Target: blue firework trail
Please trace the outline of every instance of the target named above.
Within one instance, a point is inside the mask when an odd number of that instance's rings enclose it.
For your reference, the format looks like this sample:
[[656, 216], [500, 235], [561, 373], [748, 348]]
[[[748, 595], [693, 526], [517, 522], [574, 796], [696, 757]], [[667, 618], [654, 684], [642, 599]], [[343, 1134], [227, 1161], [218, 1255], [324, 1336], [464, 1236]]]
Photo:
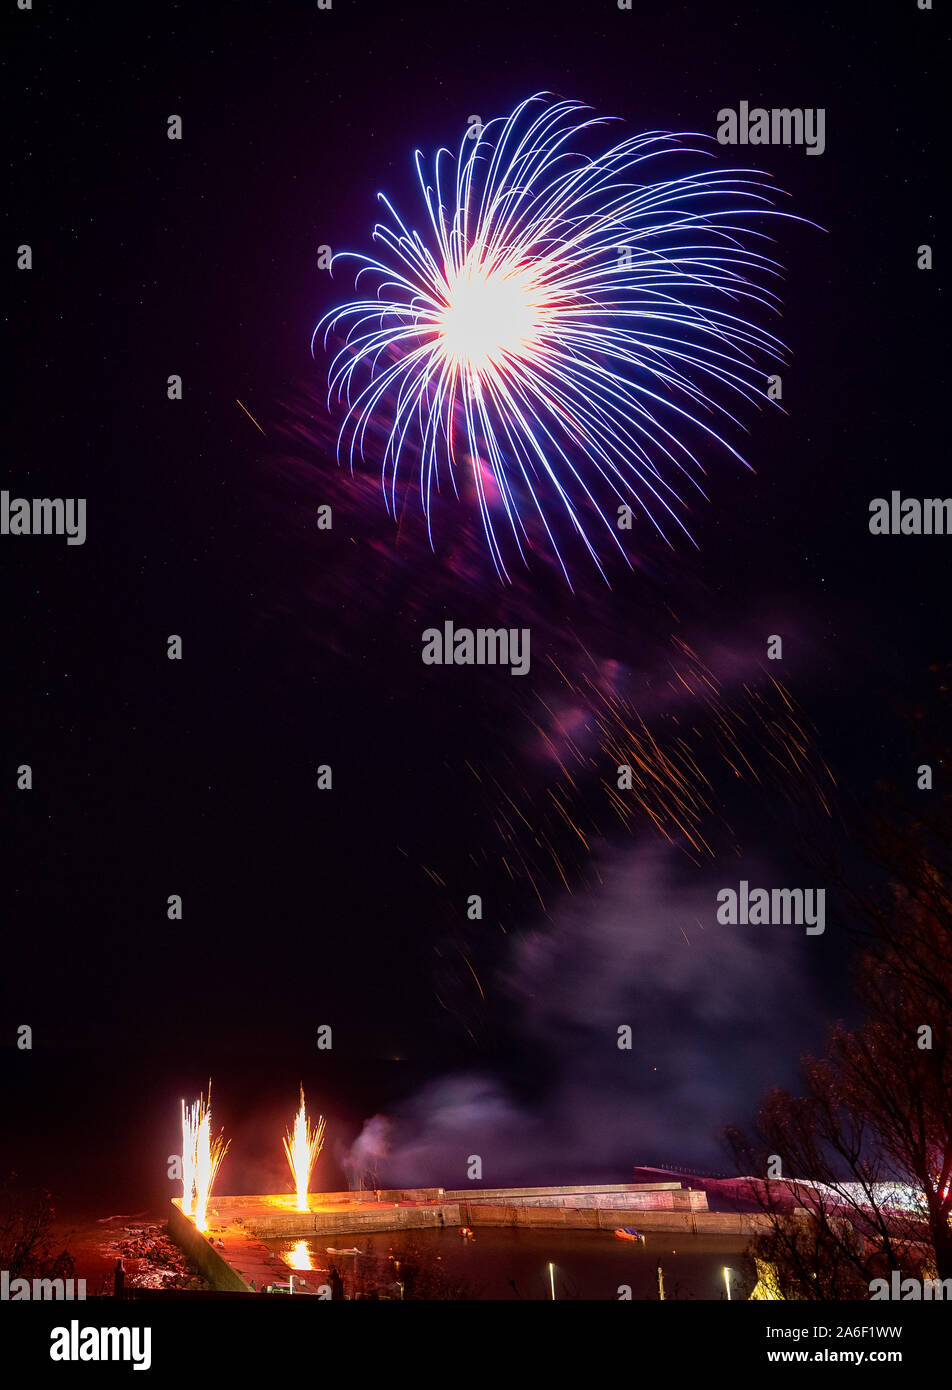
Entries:
[[509, 535], [524, 563], [536, 536], [551, 550], [569, 581], [563, 538], [574, 533], [604, 577], [596, 540], [609, 538], [629, 563], [618, 528], [620, 506], [647, 520], [670, 545], [672, 533], [687, 536], [681, 487], [703, 495], [701, 445], [713, 443], [745, 462], [721, 430], [741, 424], [732, 412], [740, 402], [765, 403], [768, 371], [784, 361], [784, 346], [754, 319], [780, 305], [769, 285], [782, 268], [760, 248], [770, 239], [752, 225], [777, 212], [757, 172], [711, 168], [663, 177], [673, 163], [711, 154], [684, 142], [700, 137], [653, 131], [632, 136], [593, 158], [582, 148], [606, 122], [577, 102], [537, 93], [509, 115], [465, 133], [456, 156], [441, 148], [428, 168], [419, 150], [414, 161], [426, 212], [423, 233], [405, 224], [384, 194], [378, 194], [391, 220], [373, 228], [380, 258], [343, 251], [332, 258], [359, 262], [355, 287], [372, 293], [330, 310], [314, 330], [341, 343], [329, 367], [329, 399], [347, 404], [337, 443], [338, 463], [366, 456], [369, 438], [382, 445], [381, 476], [387, 507], [396, 516], [398, 477], [415, 468], [432, 547], [433, 499], [445, 479], [459, 498], [457, 475], [465, 467], [472, 480], [485, 535], [498, 575], [508, 580], [505, 536]]

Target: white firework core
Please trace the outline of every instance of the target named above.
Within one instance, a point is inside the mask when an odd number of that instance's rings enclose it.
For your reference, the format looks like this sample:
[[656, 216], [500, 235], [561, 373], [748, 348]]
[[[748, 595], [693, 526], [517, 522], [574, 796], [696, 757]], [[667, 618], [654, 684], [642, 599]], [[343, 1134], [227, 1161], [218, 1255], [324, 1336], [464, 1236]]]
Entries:
[[539, 343], [541, 296], [534, 286], [531, 268], [500, 267], [495, 270], [470, 261], [459, 273], [448, 277], [446, 306], [438, 315], [440, 351], [451, 366], [479, 375], [491, 367], [505, 368], [507, 360], [531, 354]]

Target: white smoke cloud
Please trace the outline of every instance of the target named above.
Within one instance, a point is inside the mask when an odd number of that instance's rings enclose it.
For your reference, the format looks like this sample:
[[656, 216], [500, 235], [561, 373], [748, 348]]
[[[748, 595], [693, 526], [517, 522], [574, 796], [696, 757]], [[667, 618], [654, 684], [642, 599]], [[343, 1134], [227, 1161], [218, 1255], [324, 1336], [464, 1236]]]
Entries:
[[[382, 1169], [391, 1183], [466, 1186], [469, 1156], [481, 1156], [485, 1184], [563, 1179], [610, 1167], [622, 1172], [633, 1165], [671, 1162], [726, 1167], [716, 1134], [725, 1124], [744, 1117], [768, 1087], [792, 1081], [800, 1051], [817, 1044], [816, 1003], [807, 970], [807, 953], [823, 949], [822, 938], [809, 938], [795, 926], [721, 926], [715, 919], [716, 891], [745, 877], [768, 886], [784, 877], [732, 858], [726, 866], [693, 868], [677, 851], [655, 844], [605, 855], [600, 894], [567, 897], [551, 923], [517, 940], [496, 982], [509, 1001], [529, 1056], [541, 1059], [536, 1097], [517, 1100], [513, 1091], [491, 1074], [450, 1075], [427, 1087], [394, 1115], [391, 1147]], [[619, 1050], [617, 1029], [625, 1024], [632, 1029], [632, 1049]], [[361, 1147], [374, 1117], [354, 1147]]]

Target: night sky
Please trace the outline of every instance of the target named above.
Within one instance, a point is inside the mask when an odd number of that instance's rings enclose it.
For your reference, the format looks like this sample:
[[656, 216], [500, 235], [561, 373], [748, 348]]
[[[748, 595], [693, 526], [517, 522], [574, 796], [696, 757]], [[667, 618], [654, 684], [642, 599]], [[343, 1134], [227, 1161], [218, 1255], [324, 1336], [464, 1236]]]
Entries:
[[[748, 1115], [766, 1086], [794, 1081], [797, 1057], [851, 1010], [848, 941], [832, 921], [822, 938], [791, 928], [716, 928], [714, 892], [745, 877], [769, 885], [821, 885], [803, 842], [819, 840], [866, 882], [852, 827], [883, 781], [910, 786], [915, 766], [897, 710], [929, 692], [929, 667], [947, 658], [948, 538], [870, 537], [871, 498], [942, 496], [941, 270], [917, 270], [916, 247], [934, 240], [940, 18], [915, 6], [667, 5], [459, 3], [433, 6], [336, 0], [330, 13], [302, 3], [40, 6], [14, 18], [4, 77], [18, 95], [11, 120], [5, 311], [9, 396], [2, 486], [14, 495], [87, 498], [88, 540], [0, 537], [5, 605], [4, 1114], [3, 1161], [46, 1180], [66, 1200], [85, 1183], [163, 1199], [179, 1100], [214, 1078], [216, 1113], [234, 1142], [219, 1184], [227, 1191], [285, 1182], [277, 1136], [294, 1109], [299, 1080], [330, 1120], [324, 1187], [344, 1179], [346, 1149], [375, 1113], [394, 1121], [382, 1173], [395, 1182], [464, 1184], [466, 1155], [483, 1154], [485, 1181], [626, 1177], [634, 1163], [725, 1169], [715, 1130]], [[691, 510], [695, 549], [638, 535], [635, 571], [573, 572], [574, 594], [543, 561], [499, 584], [467, 500], [440, 502], [432, 552], [412, 498], [397, 529], [384, 510], [376, 458], [351, 477], [332, 460], [338, 415], [326, 405], [327, 354], [310, 348], [317, 319], [351, 291], [352, 279], [317, 268], [317, 247], [369, 249], [380, 189], [416, 218], [411, 152], [456, 144], [469, 115], [500, 116], [537, 90], [576, 98], [638, 130], [715, 132], [717, 110], [739, 104], [826, 109], [826, 148], [714, 149], [719, 163], [762, 169], [800, 218], [772, 228], [783, 265], [784, 414], [748, 412], [735, 439], [754, 472], [721, 453], [706, 460], [708, 497]], [[696, 749], [708, 790], [701, 854], [636, 813], [624, 824], [611, 811], [600, 779], [613, 774], [577, 688], [585, 679], [630, 701], [661, 740], [683, 733]], [[420, 632], [444, 622], [532, 627], [531, 675], [422, 666]], [[758, 776], [737, 778], [718, 752], [715, 714], [701, 702], [673, 703], [669, 680], [678, 640], [705, 661]], [[810, 745], [796, 772], [771, 761], [753, 710], [784, 713], [770, 679], [782, 681]], [[571, 733], [589, 757], [557, 814], [551, 795]], [[122, 1114], [116, 1153], [104, 1160], [95, 1126], [110, 1109]], [[16, 271], [13, 247], [32, 245], [33, 270]], [[771, 633], [784, 636], [783, 662], [765, 660]], [[615, 1048], [618, 1025], [634, 1027], [633, 1052]], [[335, 509], [331, 533], [314, 525], [320, 503]], [[184, 660], [166, 660], [168, 635], [182, 635]], [[33, 790], [15, 789], [19, 764], [33, 766]], [[483, 921], [466, 920], [466, 899], [483, 896]], [[317, 790], [316, 768], [333, 766], [333, 791]], [[182, 895], [183, 921], [167, 920], [168, 895]], [[33, 1027], [33, 1052], [15, 1048], [22, 1023]], [[183, 400], [166, 399], [169, 374], [182, 375]], [[182, 115], [183, 140], [166, 139], [171, 113]], [[323, 1024], [333, 1027], [333, 1052], [315, 1047]], [[69, 1164], [47, 1142], [69, 1135]]]

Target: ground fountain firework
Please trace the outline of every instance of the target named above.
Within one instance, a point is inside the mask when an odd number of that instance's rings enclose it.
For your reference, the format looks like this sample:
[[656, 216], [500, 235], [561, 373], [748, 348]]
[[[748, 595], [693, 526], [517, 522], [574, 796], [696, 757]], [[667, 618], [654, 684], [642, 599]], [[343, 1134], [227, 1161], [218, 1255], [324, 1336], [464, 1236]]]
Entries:
[[187, 1108], [183, 1098], [181, 1104], [182, 1144], [182, 1177], [183, 1185], [182, 1208], [185, 1215], [194, 1215], [196, 1195], [195, 1188], [200, 1100]]
[[183, 1188], [182, 1208], [186, 1215], [192, 1216], [198, 1231], [205, 1232], [208, 1228], [208, 1204], [212, 1188], [220, 1166], [230, 1145], [220, 1136], [212, 1136], [210, 1100], [211, 1086], [210, 1080], [207, 1099], [201, 1094], [193, 1105], [186, 1107], [184, 1099], [181, 1103], [183, 1146], [182, 1158]]
[[284, 1138], [283, 1143], [295, 1186], [297, 1211], [308, 1211], [308, 1190], [312, 1170], [323, 1146], [325, 1123], [323, 1116], [319, 1117], [317, 1125], [312, 1128], [306, 1114], [303, 1084], [300, 1090], [300, 1106], [295, 1118], [293, 1129]]

